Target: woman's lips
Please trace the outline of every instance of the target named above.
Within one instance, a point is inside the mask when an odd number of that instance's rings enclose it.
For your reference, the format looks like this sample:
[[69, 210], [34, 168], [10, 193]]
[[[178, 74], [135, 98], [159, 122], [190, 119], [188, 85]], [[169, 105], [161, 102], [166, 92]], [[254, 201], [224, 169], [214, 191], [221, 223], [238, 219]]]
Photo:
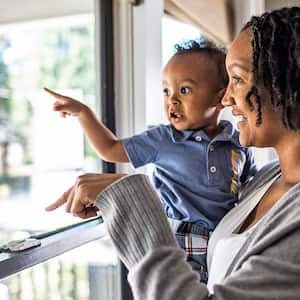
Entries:
[[243, 115], [238, 114], [234, 115], [234, 117], [237, 122], [236, 127], [237, 125], [238, 130], [239, 129], [242, 127], [247, 124], [247, 118]]

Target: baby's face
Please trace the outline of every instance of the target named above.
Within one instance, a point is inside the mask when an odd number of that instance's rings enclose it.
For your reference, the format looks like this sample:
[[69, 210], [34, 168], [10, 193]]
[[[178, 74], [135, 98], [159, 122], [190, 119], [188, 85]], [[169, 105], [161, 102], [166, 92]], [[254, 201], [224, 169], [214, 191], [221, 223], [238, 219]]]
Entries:
[[211, 129], [217, 126], [217, 121], [221, 106], [220, 105], [221, 92], [217, 74], [217, 66], [205, 54], [193, 53], [187, 53], [173, 56], [163, 70], [163, 81], [164, 107], [169, 121], [178, 131], [196, 129]]

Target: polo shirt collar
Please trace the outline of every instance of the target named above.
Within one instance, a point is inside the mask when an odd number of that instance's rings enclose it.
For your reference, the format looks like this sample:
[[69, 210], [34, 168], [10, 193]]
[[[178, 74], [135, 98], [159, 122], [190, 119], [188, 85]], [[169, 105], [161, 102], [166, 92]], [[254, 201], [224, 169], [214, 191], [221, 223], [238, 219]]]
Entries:
[[207, 137], [206, 134], [202, 131], [204, 130], [189, 130], [179, 131], [175, 129], [172, 125], [170, 125], [171, 129], [171, 137], [174, 143], [179, 142], [177, 143], [183, 142], [197, 135], [201, 135], [201, 137], [204, 138], [202, 135], [205, 135], [207, 139]]
[[234, 128], [231, 122], [230, 122], [226, 120], [222, 120], [221, 119], [220, 124], [224, 130], [212, 140], [215, 141], [229, 141], [239, 147], [241, 146], [239, 142], [239, 140], [237, 132]]
[[[175, 142], [183, 142], [189, 139], [201, 136], [200, 137], [205, 140], [210, 141], [210, 140], [206, 134], [203, 130], [191, 130], [179, 131], [175, 129], [172, 125], [170, 125], [171, 131], [171, 137], [174, 143]], [[219, 125], [223, 127], [223, 131], [212, 140], [214, 141], [230, 141], [237, 145], [237, 146], [241, 146], [240, 145], [237, 138], [234, 138], [235, 132], [233, 126], [230, 121], [225, 120], [221, 120]]]

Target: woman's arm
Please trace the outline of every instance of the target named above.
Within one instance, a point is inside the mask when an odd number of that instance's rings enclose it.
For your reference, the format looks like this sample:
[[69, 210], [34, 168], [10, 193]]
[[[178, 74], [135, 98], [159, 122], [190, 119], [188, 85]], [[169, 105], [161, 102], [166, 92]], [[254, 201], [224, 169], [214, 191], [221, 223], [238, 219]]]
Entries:
[[99, 195], [97, 198], [96, 204], [102, 214], [110, 235], [121, 259], [129, 270], [129, 280], [136, 300], [137, 299], [208, 299], [208, 291], [205, 285], [199, 282], [198, 274], [192, 271], [191, 267], [186, 261], [184, 251], [179, 248], [171, 231], [157, 194], [150, 183], [147, 176], [138, 174], [126, 177], [122, 179], [116, 184], [112, 185]]
[[[300, 243], [299, 235], [300, 231], [300, 208], [296, 212], [295, 207], [286, 207], [286, 212], [282, 209], [277, 210], [282, 214], [275, 213], [271, 223], [266, 229], [263, 223], [257, 234], [257, 238], [243, 248], [242, 258], [237, 269], [226, 278], [223, 284], [214, 286], [214, 295], [210, 295], [205, 285], [199, 282], [199, 278], [186, 261], [182, 250], [176, 245], [157, 195], [150, 184], [147, 177], [143, 175], [133, 175], [122, 179], [117, 183], [112, 185], [97, 197], [97, 205], [102, 213], [112, 240], [117, 249], [122, 260], [129, 269], [129, 280], [132, 287], [135, 299], [184, 300], [195, 299], [200, 300], [211, 299], [234, 300], [232, 299], [273, 300], [299, 299], [300, 291], [299, 279], [300, 275], [300, 257], [299, 253]], [[285, 223], [283, 227], [279, 225]]]
[[184, 300], [196, 299], [201, 300], [213, 299], [220, 300], [246, 299], [257, 300], [274, 300], [299, 299], [300, 291], [299, 279], [300, 275], [300, 236], [300, 186], [290, 195], [279, 201], [280, 205], [267, 220], [268, 222], [261, 222], [235, 259], [233, 272], [225, 278], [223, 284], [214, 286], [214, 295], [210, 295], [205, 285], [199, 282], [198, 276], [185, 260], [184, 252], [177, 245], [161, 206], [159, 198], [145, 175], [137, 175], [125, 176], [121, 174], [88, 174], [80, 176], [75, 185], [53, 204], [49, 206], [49, 211], [66, 203], [66, 210], [82, 218], [95, 215], [97, 208], [101, 211], [110, 236], [122, 260], [129, 269], [129, 279], [135, 299]]

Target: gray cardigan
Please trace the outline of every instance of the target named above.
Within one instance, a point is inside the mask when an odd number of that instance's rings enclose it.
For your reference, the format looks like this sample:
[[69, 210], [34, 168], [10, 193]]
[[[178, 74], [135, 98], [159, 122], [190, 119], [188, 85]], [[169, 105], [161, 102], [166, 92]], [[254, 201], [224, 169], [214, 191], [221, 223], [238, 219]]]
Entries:
[[[300, 183], [291, 188], [272, 208], [262, 222], [259, 223], [235, 258], [223, 283], [214, 286], [214, 294], [210, 296], [205, 285], [199, 282], [197, 274], [192, 271], [190, 266], [185, 260], [185, 254], [177, 245], [168, 224], [157, 195], [145, 175], [133, 175], [124, 178], [109, 187], [97, 197], [97, 204], [102, 213], [109, 233], [121, 259], [129, 269], [129, 279], [135, 298], [141, 300], [156, 299], [163, 300], [198, 299], [251, 300], [300, 299]], [[244, 191], [244, 196], [249, 195], [259, 186], [263, 185], [280, 172], [278, 163], [272, 163], [260, 170]]]

